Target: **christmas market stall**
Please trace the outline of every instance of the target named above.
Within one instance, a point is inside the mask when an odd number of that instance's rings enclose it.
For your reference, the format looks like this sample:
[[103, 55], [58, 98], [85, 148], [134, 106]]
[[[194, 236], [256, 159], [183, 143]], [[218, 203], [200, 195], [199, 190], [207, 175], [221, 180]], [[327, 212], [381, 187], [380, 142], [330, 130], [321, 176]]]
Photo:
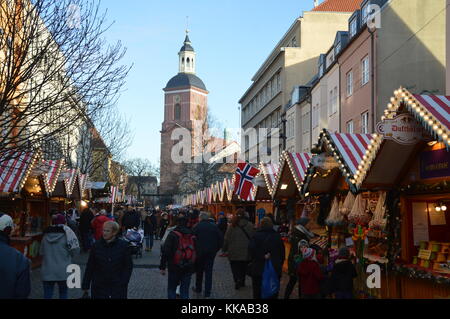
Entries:
[[258, 226], [260, 220], [267, 214], [274, 214], [275, 209], [272, 197], [276, 176], [280, 167], [276, 164], [265, 164], [261, 163], [259, 167], [260, 171], [254, 180], [253, 197], [255, 201], [256, 219], [255, 221]]
[[395, 297], [404, 299], [413, 298], [450, 298], [450, 219], [447, 208], [450, 204], [450, 97], [442, 96], [413, 94], [403, 88], [396, 90], [380, 122], [377, 126], [377, 131], [384, 136], [371, 168], [361, 182], [361, 188], [379, 188], [387, 190], [386, 215], [389, 243], [388, 258], [392, 269], [398, 274]]
[[327, 243], [328, 251], [331, 261], [336, 257], [341, 247], [347, 247], [352, 250], [357, 259], [358, 278], [355, 286], [357, 296], [361, 298], [370, 297], [382, 297], [382, 291], [369, 289], [366, 284], [366, 269], [369, 264], [377, 263], [384, 267], [384, 274], [387, 274], [387, 236], [384, 217], [386, 196], [385, 192], [372, 189], [363, 191], [359, 189], [363, 174], [369, 167], [374, 155], [378, 149], [381, 137], [376, 134], [350, 134], [336, 133], [332, 134], [324, 129], [313, 152], [317, 154], [311, 162], [302, 192], [307, 198], [312, 198], [314, 202], [318, 203], [318, 213], [317, 224], [326, 226], [326, 240], [321, 236], [316, 240]]
[[[303, 211], [310, 210], [311, 206], [303, 201], [300, 193], [310, 161], [313, 156], [309, 153], [297, 153], [283, 152], [280, 158], [279, 172], [276, 177], [272, 193], [272, 197], [274, 201], [275, 209], [274, 216], [276, 221], [286, 230], [280, 232], [285, 243], [286, 256], [289, 256], [289, 252], [291, 248], [288, 239], [288, 231], [295, 226], [295, 221], [301, 217]], [[287, 272], [287, 258], [283, 269]]]

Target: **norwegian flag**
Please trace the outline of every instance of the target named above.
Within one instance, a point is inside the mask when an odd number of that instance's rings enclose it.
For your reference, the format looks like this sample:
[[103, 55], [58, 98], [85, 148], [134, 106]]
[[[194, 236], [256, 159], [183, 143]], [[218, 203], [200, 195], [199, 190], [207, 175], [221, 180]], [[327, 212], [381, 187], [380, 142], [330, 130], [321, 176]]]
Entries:
[[234, 193], [245, 199], [249, 197], [253, 184], [252, 182], [255, 177], [260, 171], [256, 168], [247, 163], [239, 163], [236, 171], [235, 176]]

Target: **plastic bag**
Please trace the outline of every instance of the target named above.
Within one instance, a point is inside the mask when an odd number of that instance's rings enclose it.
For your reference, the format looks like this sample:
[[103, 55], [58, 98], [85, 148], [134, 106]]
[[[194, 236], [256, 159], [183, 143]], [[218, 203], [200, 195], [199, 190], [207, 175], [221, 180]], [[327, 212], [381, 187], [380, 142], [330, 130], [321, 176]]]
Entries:
[[279, 292], [280, 286], [280, 282], [277, 273], [276, 273], [272, 263], [271, 260], [266, 260], [263, 274], [262, 283], [261, 295], [263, 299], [267, 299], [273, 296]]

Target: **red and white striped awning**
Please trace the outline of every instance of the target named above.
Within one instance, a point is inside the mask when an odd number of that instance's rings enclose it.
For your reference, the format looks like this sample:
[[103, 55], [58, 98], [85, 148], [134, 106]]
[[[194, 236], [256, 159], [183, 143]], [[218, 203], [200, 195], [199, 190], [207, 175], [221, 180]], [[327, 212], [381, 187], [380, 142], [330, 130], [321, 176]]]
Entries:
[[65, 169], [67, 170], [63, 170], [58, 178], [58, 181], [64, 181], [64, 183], [66, 190], [67, 195], [71, 195], [72, 194], [75, 183], [78, 173], [78, 169]]
[[424, 95], [412, 94], [406, 89], [401, 87], [394, 92], [394, 97], [392, 97], [384, 116], [382, 118], [383, 121], [390, 113], [398, 111], [401, 105], [401, 102], [405, 102], [408, 110], [410, 112], [419, 120], [430, 133], [449, 148], [450, 148], [450, 96], [436, 95]]
[[233, 175], [233, 179], [225, 179], [225, 185], [226, 195], [229, 201], [231, 201], [233, 196], [234, 186], [234, 177]]
[[39, 154], [31, 152], [17, 152], [12, 151], [4, 153], [3, 160], [0, 159], [0, 193], [16, 193], [20, 192], [34, 165]]
[[42, 176], [45, 187], [47, 194], [51, 194], [54, 190], [58, 181], [58, 178], [64, 165], [64, 160], [62, 159], [60, 160], [43, 160], [37, 165], [35, 167], [31, 173], [35, 176]]
[[355, 175], [361, 168], [363, 158], [366, 154], [369, 149], [369, 145], [371, 145], [374, 137], [370, 134], [356, 134], [336, 133], [334, 134], [330, 134], [330, 137], [337, 150], [338, 153], [345, 163], [350, 170], [351, 175]]
[[291, 174], [295, 181], [297, 186], [298, 191], [300, 191], [309, 166], [310, 165], [310, 161], [313, 155], [310, 153], [291, 153], [286, 151], [282, 153], [280, 163], [278, 174], [276, 175], [275, 184], [274, 184], [272, 196], [275, 196], [276, 191], [280, 187], [281, 177], [283, 174], [283, 170], [287, 163], [289, 167]]
[[277, 164], [262, 164], [261, 162], [260, 169], [262, 173], [263, 173], [266, 184], [267, 187], [270, 194], [272, 194], [274, 189], [274, 187], [276, 180], [277, 175], [279, 171], [279, 165]]
[[86, 188], [86, 186], [88, 178], [88, 174], [82, 174], [80, 173], [78, 177], [79, 179], [80, 194], [84, 194], [83, 193]]

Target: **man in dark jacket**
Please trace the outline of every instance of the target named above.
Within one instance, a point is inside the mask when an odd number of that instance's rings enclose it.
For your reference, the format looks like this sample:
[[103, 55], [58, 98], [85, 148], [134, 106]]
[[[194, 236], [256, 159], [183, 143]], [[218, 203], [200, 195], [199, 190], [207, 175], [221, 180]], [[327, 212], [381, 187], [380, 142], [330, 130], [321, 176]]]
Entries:
[[13, 228], [13, 219], [8, 215], [0, 213], [0, 272], [1, 276], [0, 283], [0, 299], [27, 299], [31, 291], [30, 274], [30, 262], [24, 255], [12, 247], [9, 246], [9, 238]]
[[[177, 226], [174, 230], [170, 232], [166, 239], [162, 248], [162, 252], [160, 268], [162, 275], [165, 275], [166, 267], [168, 270], [168, 299], [176, 299], [176, 290], [178, 285], [180, 285], [180, 299], [189, 299], [189, 292], [191, 277], [195, 270], [195, 259], [183, 264], [186, 266], [178, 265], [175, 262], [175, 256], [179, 248], [181, 237], [195, 239], [193, 232], [187, 226], [188, 221], [186, 217], [181, 217], [177, 219]], [[190, 249], [196, 252], [195, 241], [194, 244]]]
[[[253, 291], [253, 295], [254, 299], [261, 299], [261, 294], [262, 278], [266, 260], [270, 259], [275, 270], [278, 275], [279, 279], [281, 279], [282, 269], [285, 258], [285, 248], [282, 240], [280, 234], [273, 229], [273, 223], [271, 219], [266, 217], [261, 220], [260, 227], [250, 241], [249, 245], [249, 249], [252, 260], [251, 263], [251, 271]], [[270, 298], [276, 299], [278, 296], [278, 292]]]
[[153, 240], [154, 232], [156, 231], [157, 221], [155, 215], [153, 211], [150, 211], [143, 222], [144, 234], [146, 242], [146, 251], [151, 251], [153, 247]]
[[103, 226], [103, 236], [100, 240], [96, 242], [90, 253], [82, 285], [82, 289], [87, 293], [90, 287], [92, 299], [127, 299], [128, 284], [131, 277], [133, 266], [131, 252], [127, 242], [116, 237], [119, 230], [119, 226], [116, 222], [108, 221]]
[[223, 235], [217, 226], [209, 221], [209, 214], [203, 211], [199, 216], [200, 222], [194, 227], [193, 231], [196, 237], [197, 252], [196, 271], [196, 284], [193, 290], [197, 293], [201, 293], [202, 289], [203, 275], [205, 272], [205, 284], [204, 297], [209, 298], [211, 294], [212, 284], [212, 279], [214, 260], [218, 251], [223, 247]]
[[93, 241], [93, 235], [91, 225], [92, 220], [94, 219], [94, 215], [95, 215], [92, 208], [86, 208], [82, 213], [79, 222], [79, 228], [81, 239], [83, 249], [85, 252], [89, 250]]
[[350, 254], [349, 249], [345, 247], [340, 249], [339, 254], [332, 271], [330, 283], [332, 292], [335, 294], [336, 299], [353, 299], [353, 279], [357, 277], [357, 273], [355, 267], [350, 259]]

